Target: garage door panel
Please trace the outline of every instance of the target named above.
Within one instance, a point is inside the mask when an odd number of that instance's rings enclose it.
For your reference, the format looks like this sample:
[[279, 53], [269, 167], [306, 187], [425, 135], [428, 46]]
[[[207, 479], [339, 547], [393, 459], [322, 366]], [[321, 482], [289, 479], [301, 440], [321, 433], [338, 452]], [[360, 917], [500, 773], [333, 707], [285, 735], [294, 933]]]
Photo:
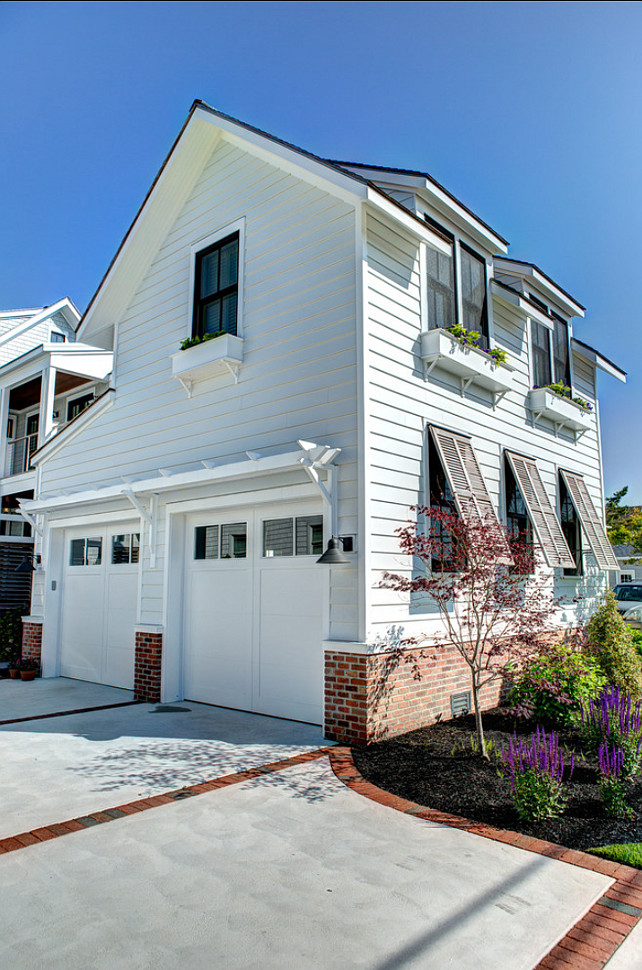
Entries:
[[130, 568], [119, 567], [120, 571], [111, 573], [107, 578], [108, 589], [107, 612], [107, 632], [104, 659], [104, 678], [106, 684], [131, 690], [134, 682], [134, 655], [133, 642], [137, 611], [138, 587], [137, 571]]
[[261, 615], [269, 616], [321, 618], [322, 600], [320, 593], [319, 573], [324, 571], [318, 566], [316, 572], [309, 568], [303, 567], [282, 568], [279, 563], [275, 568], [263, 566], [261, 570]]
[[61, 653], [61, 674], [65, 676], [99, 682], [101, 674], [103, 612], [103, 576], [70, 572], [65, 583], [63, 613], [63, 649]]

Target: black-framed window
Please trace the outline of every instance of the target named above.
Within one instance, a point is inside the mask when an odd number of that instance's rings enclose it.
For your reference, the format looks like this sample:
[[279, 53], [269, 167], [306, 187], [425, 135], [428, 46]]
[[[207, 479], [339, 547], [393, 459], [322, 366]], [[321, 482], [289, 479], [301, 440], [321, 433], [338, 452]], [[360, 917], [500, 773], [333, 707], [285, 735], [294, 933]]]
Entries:
[[94, 394], [92, 392], [69, 401], [67, 405], [67, 421], [70, 421], [84, 411], [94, 400]]
[[558, 473], [560, 501], [560, 521], [563, 534], [576, 565], [574, 569], [564, 568], [564, 576], [582, 576], [582, 555], [581, 526], [578, 515], [562, 476]]
[[506, 523], [509, 536], [509, 541], [533, 547], [533, 531], [530, 517], [520, 489], [507, 458], [504, 458], [504, 464], [506, 499]]
[[462, 325], [468, 330], [479, 331], [482, 335], [480, 346], [488, 348], [488, 322], [486, 276], [486, 265], [485, 261], [462, 243], [460, 247], [460, 269], [462, 304]]
[[531, 318], [531, 348], [533, 379], [533, 387], [540, 387], [550, 384], [552, 379], [551, 360], [550, 331], [546, 326]]
[[238, 522], [195, 527], [194, 533], [194, 559], [198, 560], [213, 559], [242, 559], [247, 558], [247, 522]]
[[201, 336], [226, 332], [232, 334], [237, 334], [238, 302], [239, 233], [237, 232], [195, 254], [195, 278], [193, 324], [193, 336]]
[[64, 343], [66, 338], [64, 334], [56, 331], [50, 331], [50, 342], [55, 343]]
[[[429, 503], [430, 507], [454, 515], [458, 513], [453, 493], [449, 483], [440, 457], [431, 435], [429, 433], [428, 438]], [[442, 547], [445, 552], [452, 547], [452, 537], [448, 531], [441, 522], [434, 521], [431, 525], [431, 536]], [[445, 555], [444, 557], [433, 556], [431, 562], [431, 569], [436, 572], [453, 571], [454, 567], [452, 560]]]
[[457, 323], [457, 307], [454, 266], [454, 237], [435, 224], [428, 216], [424, 216], [427, 222], [450, 242], [450, 250], [449, 254], [441, 253], [430, 246], [426, 247], [426, 282], [428, 329], [447, 329]]
[[551, 336], [552, 342], [552, 347], [553, 379], [556, 383], [561, 381], [566, 386], [571, 387], [569, 340], [568, 325], [566, 321], [554, 313], [551, 313], [554, 323], [554, 328]]

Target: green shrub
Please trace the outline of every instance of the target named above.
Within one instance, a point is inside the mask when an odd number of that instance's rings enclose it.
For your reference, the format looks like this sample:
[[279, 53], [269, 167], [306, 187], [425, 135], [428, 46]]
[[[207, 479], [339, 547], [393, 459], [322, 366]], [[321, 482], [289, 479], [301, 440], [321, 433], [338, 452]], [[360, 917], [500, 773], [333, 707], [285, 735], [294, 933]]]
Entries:
[[637, 629], [627, 625], [633, 642], [637, 652], [642, 660], [642, 629]]
[[563, 725], [572, 724], [579, 714], [580, 705], [586, 705], [607, 682], [597, 661], [591, 655], [562, 643], [551, 647], [544, 647], [539, 654], [527, 660], [516, 676], [507, 700], [515, 715]]
[[588, 650], [594, 656], [606, 677], [609, 684], [622, 688], [635, 697], [640, 697], [642, 692], [642, 665], [628, 626], [623, 620], [617, 608], [617, 602], [612, 591], [607, 590], [598, 608], [591, 618], [586, 629]]
[[22, 609], [0, 611], [0, 662], [9, 661], [19, 658], [21, 654], [22, 638]]

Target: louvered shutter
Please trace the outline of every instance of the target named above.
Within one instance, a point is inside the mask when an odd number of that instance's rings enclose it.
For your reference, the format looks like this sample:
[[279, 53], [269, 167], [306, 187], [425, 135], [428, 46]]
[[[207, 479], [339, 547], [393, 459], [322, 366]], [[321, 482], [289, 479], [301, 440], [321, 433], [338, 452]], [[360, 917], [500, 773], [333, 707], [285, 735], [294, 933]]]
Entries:
[[431, 426], [430, 430], [456, 503], [459, 514], [463, 517], [473, 516], [483, 520], [491, 516], [496, 520], [494, 509], [472, 446], [469, 439]]
[[510, 452], [505, 452], [519, 487], [533, 527], [539, 541], [545, 560], [550, 567], [561, 567], [574, 569], [576, 565], [567, 544], [559, 522], [547, 495], [535, 461]]
[[561, 470], [561, 474], [598, 565], [605, 570], [620, 568], [609, 541], [601, 519], [590, 497], [584, 480], [581, 476]]

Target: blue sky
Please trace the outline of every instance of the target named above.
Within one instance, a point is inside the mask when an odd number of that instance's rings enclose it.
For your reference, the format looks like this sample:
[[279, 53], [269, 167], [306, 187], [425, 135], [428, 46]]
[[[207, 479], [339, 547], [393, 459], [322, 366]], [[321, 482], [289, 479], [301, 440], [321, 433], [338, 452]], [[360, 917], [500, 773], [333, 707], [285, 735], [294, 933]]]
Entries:
[[575, 332], [630, 373], [627, 386], [600, 375], [606, 494], [628, 484], [630, 499], [642, 504], [642, 448], [628, 421], [639, 422], [642, 402], [638, 239], [642, 204], [642, 70], [640, 66], [642, 4], [635, 2], [477, 2], [45, 3], [0, 3], [0, 212], [0, 309], [44, 305], [67, 293], [84, 310], [195, 98], [321, 155], [427, 170], [511, 242], [510, 255], [534, 261], [589, 309]]

